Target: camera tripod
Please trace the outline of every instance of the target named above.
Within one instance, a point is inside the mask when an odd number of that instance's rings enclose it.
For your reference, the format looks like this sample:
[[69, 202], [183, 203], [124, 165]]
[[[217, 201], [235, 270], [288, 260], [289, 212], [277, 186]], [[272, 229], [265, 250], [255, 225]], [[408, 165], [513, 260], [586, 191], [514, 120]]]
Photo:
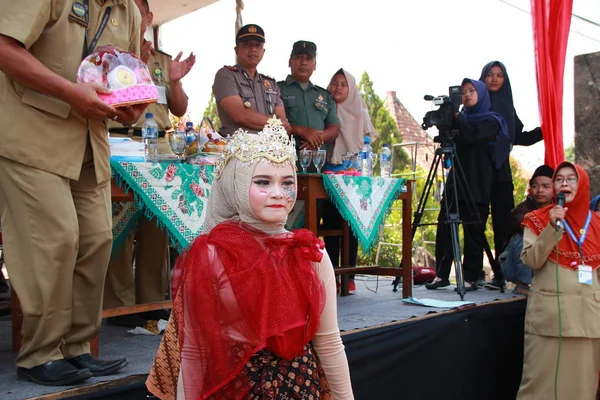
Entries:
[[[465, 288], [461, 257], [461, 250], [458, 229], [459, 223], [466, 223], [461, 220], [458, 202], [458, 194], [459, 190], [467, 206], [470, 215], [476, 215], [476, 220], [470, 223], [481, 223], [481, 219], [476, 207], [474, 199], [468, 184], [454, 146], [448, 138], [452, 137], [442, 132], [440, 145], [436, 150], [423, 190], [420, 196], [417, 208], [414, 214], [411, 233], [413, 240], [418, 227], [426, 224], [421, 224], [421, 220], [424, 213], [427, 200], [431, 192], [440, 164], [445, 168], [451, 167], [448, 181], [452, 182], [452, 186], [446, 186], [445, 174], [441, 175], [445, 193], [443, 197], [442, 207], [445, 212], [445, 220], [436, 222], [449, 225], [451, 244], [457, 284], [457, 291], [462, 301], [466, 292]], [[493, 271], [496, 280], [499, 284], [502, 294], [505, 289], [505, 282], [500, 265], [493, 256], [488, 242], [484, 234], [474, 238], [482, 245]], [[397, 287], [400, 282], [400, 277], [396, 277], [392, 283], [394, 292], [398, 291]], [[452, 211], [450, 205], [451, 201], [456, 203], [455, 211]], [[400, 266], [404, 265], [401, 259]]]

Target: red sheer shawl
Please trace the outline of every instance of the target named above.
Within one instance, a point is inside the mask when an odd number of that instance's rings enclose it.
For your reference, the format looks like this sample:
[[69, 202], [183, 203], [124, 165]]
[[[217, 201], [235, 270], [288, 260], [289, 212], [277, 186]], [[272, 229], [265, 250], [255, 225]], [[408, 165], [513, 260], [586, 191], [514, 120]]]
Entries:
[[[304, 229], [271, 237], [240, 222], [226, 222], [218, 225], [207, 235], [202, 235], [195, 240], [188, 252], [179, 259], [173, 275], [174, 310], [169, 324], [177, 325], [173, 336], [177, 336], [179, 358], [163, 354], [170, 343], [166, 333], [156, 358], [164, 360], [154, 363], [148, 382], [149, 387], [154, 394], [171, 391], [174, 397], [177, 392], [177, 379], [182, 379], [186, 397], [192, 399], [205, 399], [235, 377], [249, 359], [260, 349], [267, 348], [281, 358], [290, 359], [302, 353], [304, 345], [312, 339], [319, 328], [320, 316], [325, 304], [325, 289], [312, 264], [321, 260], [323, 243], [309, 231]], [[180, 363], [173, 368], [160, 366]], [[172, 394], [166, 393], [163, 398], [170, 398]], [[240, 382], [241, 389], [248, 382]], [[165, 379], [165, 372], [171, 377]]]
[[[564, 206], [568, 209], [565, 215], [565, 219], [578, 239], [581, 235], [580, 231], [584, 226], [588, 215], [590, 200], [590, 183], [588, 174], [582, 166], [568, 162], [561, 162], [555, 170], [553, 181], [561, 166], [571, 166], [575, 169], [578, 176], [578, 186], [575, 198], [569, 203]], [[582, 248], [585, 264], [591, 266], [594, 270], [600, 267], [600, 216], [592, 212], [592, 218]], [[564, 268], [571, 269], [577, 269], [577, 265], [582, 263], [581, 257], [577, 243], [565, 232], [561, 237], [558, 244], [559, 250], [557, 261], [555, 249], [550, 253], [549, 259]], [[526, 214], [522, 225], [529, 228], [538, 237], [550, 222], [549, 212], [556, 204], [552, 204]]]

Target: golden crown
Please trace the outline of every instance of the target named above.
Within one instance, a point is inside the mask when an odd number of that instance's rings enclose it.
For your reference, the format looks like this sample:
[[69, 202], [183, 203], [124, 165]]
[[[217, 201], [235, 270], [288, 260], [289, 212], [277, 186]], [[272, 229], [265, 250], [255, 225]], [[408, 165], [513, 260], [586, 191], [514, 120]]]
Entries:
[[215, 166], [215, 177], [219, 179], [228, 162], [232, 158], [236, 158], [243, 162], [249, 162], [260, 158], [264, 158], [274, 163], [282, 163], [288, 161], [295, 166], [296, 155], [295, 140], [291, 139], [282, 124], [281, 120], [274, 117], [268, 120], [263, 130], [255, 134], [250, 133], [242, 129], [238, 129], [228, 143], [224, 151]]

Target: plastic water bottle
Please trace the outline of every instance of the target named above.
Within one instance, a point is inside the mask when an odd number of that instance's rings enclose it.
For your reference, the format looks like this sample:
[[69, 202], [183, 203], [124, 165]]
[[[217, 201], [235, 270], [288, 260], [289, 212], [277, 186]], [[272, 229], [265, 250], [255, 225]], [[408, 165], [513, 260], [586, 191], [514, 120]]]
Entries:
[[366, 176], [371, 177], [373, 176], [372, 159], [372, 149], [370, 145], [371, 139], [368, 137], [364, 137], [364, 144], [363, 148], [361, 152], [362, 176]]
[[143, 124], [142, 133], [143, 140], [144, 144], [145, 160], [148, 162], [157, 162], [159, 150], [158, 149], [158, 126], [153, 118], [153, 114], [149, 112], [145, 114], [146, 119]]
[[188, 145], [189, 146], [191, 146], [197, 139], [198, 141], [198, 133], [194, 130], [193, 126], [193, 122], [188, 122], [187, 121], [185, 130], [186, 134], [186, 141]]
[[391, 178], [391, 151], [387, 144], [383, 144], [383, 147], [380, 152], [380, 177], [385, 178]]

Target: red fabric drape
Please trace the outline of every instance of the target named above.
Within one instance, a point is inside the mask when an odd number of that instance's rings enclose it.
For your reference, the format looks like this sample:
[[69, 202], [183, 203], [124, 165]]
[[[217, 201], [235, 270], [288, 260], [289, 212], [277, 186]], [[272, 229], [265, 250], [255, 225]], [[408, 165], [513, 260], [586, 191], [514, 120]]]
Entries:
[[545, 147], [545, 164], [554, 168], [564, 159], [563, 136], [563, 90], [565, 58], [571, 18], [573, 0], [531, 0], [532, 17], [534, 37], [538, 99], [542, 123], [542, 128]]

